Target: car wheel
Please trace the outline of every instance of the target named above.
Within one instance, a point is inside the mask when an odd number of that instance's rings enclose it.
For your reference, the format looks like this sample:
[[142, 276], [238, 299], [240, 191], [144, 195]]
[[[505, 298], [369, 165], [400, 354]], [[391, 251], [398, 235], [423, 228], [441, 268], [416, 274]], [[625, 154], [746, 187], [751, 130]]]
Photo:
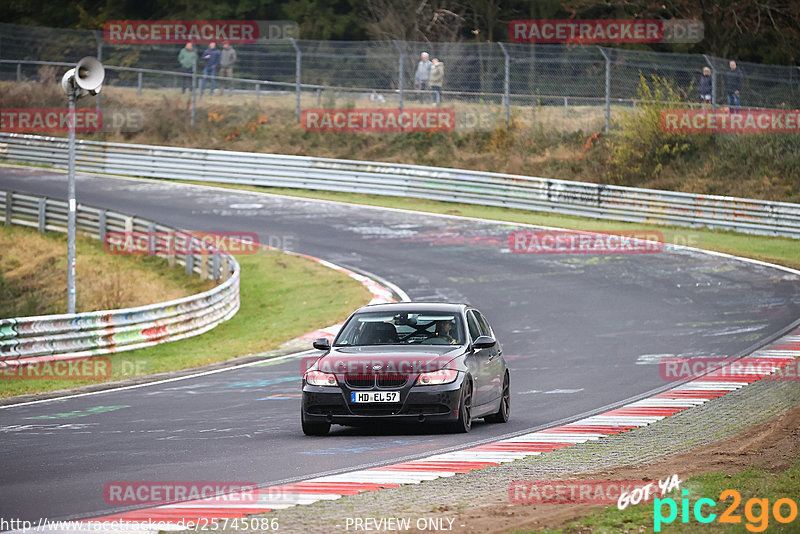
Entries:
[[306, 420], [304, 411], [301, 407], [301, 419], [302, 429], [305, 435], [312, 436], [324, 436], [328, 434], [330, 429], [331, 424], [327, 422], [311, 422]]
[[466, 378], [463, 387], [462, 385], [461, 397], [458, 410], [459, 414], [458, 420], [452, 424], [452, 431], [456, 433], [467, 433], [471, 430], [472, 420], [472, 392], [473, 392], [471, 379]]
[[500, 407], [496, 413], [484, 418], [485, 421], [491, 423], [504, 423], [508, 422], [510, 413], [510, 391], [509, 376], [507, 372], [504, 379]]

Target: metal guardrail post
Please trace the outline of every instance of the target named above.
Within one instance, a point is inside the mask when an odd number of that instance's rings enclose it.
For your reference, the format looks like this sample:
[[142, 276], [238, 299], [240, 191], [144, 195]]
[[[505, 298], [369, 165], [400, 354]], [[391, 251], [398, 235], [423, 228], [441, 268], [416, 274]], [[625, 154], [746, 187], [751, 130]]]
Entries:
[[212, 258], [212, 278], [217, 281], [220, 277], [220, 257], [217, 252]]
[[39, 232], [44, 232], [46, 228], [46, 197], [41, 197], [38, 201], [37, 226]]
[[107, 214], [106, 210], [100, 210], [98, 220], [98, 235], [102, 245], [105, 247], [106, 243], [107, 219]]
[[717, 73], [714, 65], [706, 54], [703, 54], [703, 56], [711, 70], [712, 74], [712, 109], [717, 109]]
[[504, 89], [503, 100], [505, 111], [505, 119], [506, 127], [508, 128], [510, 121], [510, 57], [503, 43], [501, 42], [497, 42], [504, 55]]
[[13, 198], [14, 194], [13, 191], [7, 191], [5, 194], [5, 202], [4, 225], [8, 227], [11, 223], [12, 213]]
[[401, 112], [403, 110], [404, 100], [404, 53], [402, 49], [399, 45], [395, 39], [392, 42], [398, 52], [398, 79], [399, 101], [399, 105], [398, 107]]
[[602, 47], [597, 47], [605, 59], [605, 133], [608, 134], [610, 130], [610, 109], [611, 87], [611, 64], [610, 59]]
[[151, 222], [148, 226], [148, 255], [154, 255], [156, 250], [156, 242], [155, 227], [155, 223]]
[[301, 69], [302, 53], [294, 38], [289, 38], [295, 50], [296, 54], [295, 76], [296, 74], [296, 120], [299, 125], [301, 116], [301, 77], [302, 71]]

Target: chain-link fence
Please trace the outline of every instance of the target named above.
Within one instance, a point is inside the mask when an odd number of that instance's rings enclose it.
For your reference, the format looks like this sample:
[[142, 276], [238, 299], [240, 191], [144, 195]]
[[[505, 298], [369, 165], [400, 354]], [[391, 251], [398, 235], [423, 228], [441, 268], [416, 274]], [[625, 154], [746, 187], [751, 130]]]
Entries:
[[[711, 106], [727, 106], [729, 59], [696, 54], [671, 54], [592, 46], [495, 43], [367, 41], [359, 42], [294, 40], [290, 39], [235, 46], [237, 58], [232, 79], [216, 78], [216, 85], [238, 94], [284, 95], [279, 101], [293, 108], [299, 122], [302, 109], [313, 107], [415, 106], [434, 103], [434, 94], [428, 89], [420, 90], [414, 78], [422, 51], [444, 63], [444, 80], [441, 87], [442, 103], [458, 109], [481, 109], [493, 117], [493, 124], [545, 110], [560, 118], [585, 115], [604, 122], [607, 130], [614, 110], [638, 104], [640, 77], [659, 76], [669, 81], [695, 105], [700, 105], [699, 83], [704, 67], [711, 69]], [[21, 80], [37, 76], [44, 60], [70, 66], [83, 56], [97, 56], [107, 67], [106, 87], [136, 88], [139, 93], [146, 89], [181, 90], [203, 88], [202, 59], [194, 76], [180, 68], [177, 57], [182, 45], [122, 45], [105, 43], [101, 31], [57, 29], [0, 24], [0, 80]], [[800, 68], [739, 62], [737, 67], [741, 77], [741, 106], [748, 108], [800, 108]]]

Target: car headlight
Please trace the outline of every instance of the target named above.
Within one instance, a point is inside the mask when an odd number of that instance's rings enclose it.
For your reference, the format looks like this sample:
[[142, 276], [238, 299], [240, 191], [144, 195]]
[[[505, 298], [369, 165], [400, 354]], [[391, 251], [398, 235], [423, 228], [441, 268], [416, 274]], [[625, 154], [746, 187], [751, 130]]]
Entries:
[[305, 378], [307, 384], [317, 386], [337, 386], [338, 382], [334, 374], [313, 370], [306, 373]]
[[424, 372], [420, 374], [416, 382], [416, 385], [436, 385], [447, 384], [455, 381], [459, 372], [451, 369], [442, 369], [436, 371], [428, 372]]

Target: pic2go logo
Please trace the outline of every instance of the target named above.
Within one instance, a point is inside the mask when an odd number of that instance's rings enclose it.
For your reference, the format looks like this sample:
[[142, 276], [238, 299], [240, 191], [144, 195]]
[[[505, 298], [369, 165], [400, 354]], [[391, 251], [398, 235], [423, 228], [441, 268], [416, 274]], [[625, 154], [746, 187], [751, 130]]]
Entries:
[[[747, 521], [745, 528], [751, 532], [763, 532], [768, 528], [770, 512], [778, 523], [787, 524], [793, 522], [798, 516], [798, 507], [796, 502], [789, 498], [782, 498], [775, 500], [771, 508], [769, 499], [750, 498], [744, 505], [744, 514]], [[695, 501], [693, 506], [689, 504], [688, 489], [683, 489], [680, 508], [681, 522], [685, 524], [690, 522], [690, 510], [697, 522], [705, 524], [714, 522], [718, 515], [708, 510], [717, 506], [717, 502], [709, 498], [702, 498]], [[654, 511], [654, 532], [661, 532], [663, 524], [672, 524], [678, 517], [678, 505], [673, 498], [656, 498], [653, 503]], [[733, 498], [729, 506], [719, 517], [718, 522], [726, 524], [742, 524], [742, 518], [736, 512], [742, 500], [741, 494], [736, 490], [728, 489], [720, 493], [719, 498], [721, 502]], [[665, 506], [669, 510], [665, 516]]]

